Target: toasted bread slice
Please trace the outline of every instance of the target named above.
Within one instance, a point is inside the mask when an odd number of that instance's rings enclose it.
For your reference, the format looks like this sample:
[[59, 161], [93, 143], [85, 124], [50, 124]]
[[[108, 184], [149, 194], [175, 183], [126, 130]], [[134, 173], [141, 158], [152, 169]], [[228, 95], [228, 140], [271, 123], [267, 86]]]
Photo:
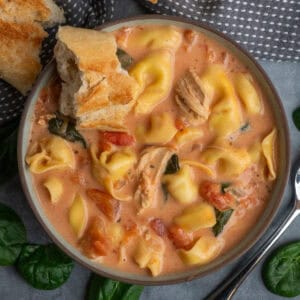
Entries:
[[68, 26], [64, 26], [59, 29], [57, 36], [58, 41], [54, 50], [58, 71], [63, 82], [60, 98], [60, 112], [77, 119], [81, 128], [98, 128], [104, 130], [112, 130], [121, 131], [126, 129], [123, 123], [125, 117], [135, 103], [138, 87], [136, 82], [126, 71], [122, 69], [116, 53], [117, 49], [117, 45], [113, 34], [87, 29], [75, 28]]
[[47, 35], [47, 34], [39, 24], [33, 23], [21, 23], [19, 24], [0, 20], [0, 77], [18, 89], [24, 95], [31, 87], [38, 73], [40, 72], [41, 68], [39, 57], [40, 48], [43, 40]]
[[51, 0], [0, 0], [0, 78], [6, 81], [15, 87], [24, 95], [28, 92], [40, 71], [41, 67], [39, 55], [43, 39], [48, 36], [42, 26], [49, 26], [58, 23], [64, 22], [64, 18], [63, 11]]
[[0, 18], [3, 20], [8, 20], [19, 23], [22, 22], [41, 22], [44, 27], [48, 27], [58, 23], [62, 23], [65, 21], [64, 14], [63, 10], [56, 5], [52, 0], [4, 0], [0, 0]]

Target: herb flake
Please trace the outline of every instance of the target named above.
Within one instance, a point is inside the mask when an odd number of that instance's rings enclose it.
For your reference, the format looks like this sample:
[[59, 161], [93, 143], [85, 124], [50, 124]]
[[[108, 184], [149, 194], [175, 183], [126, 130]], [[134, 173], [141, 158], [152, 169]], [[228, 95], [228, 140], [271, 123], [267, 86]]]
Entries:
[[216, 216], [216, 221], [217, 221], [215, 225], [214, 225], [212, 229], [215, 236], [217, 236], [223, 231], [225, 226], [228, 222], [233, 212], [233, 209], [229, 209], [224, 211], [220, 211], [216, 209], [215, 208]]

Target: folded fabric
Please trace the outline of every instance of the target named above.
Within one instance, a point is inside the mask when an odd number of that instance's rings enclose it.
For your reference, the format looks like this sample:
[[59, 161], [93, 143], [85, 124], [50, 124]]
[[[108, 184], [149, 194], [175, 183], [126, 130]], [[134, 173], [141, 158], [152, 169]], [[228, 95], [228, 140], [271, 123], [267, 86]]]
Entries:
[[208, 24], [231, 37], [250, 52], [255, 58], [260, 59], [274, 61], [300, 61], [300, 0], [252, 0], [248, 1], [242, 0], [137, 0], [151, 11], [160, 14], [174, 15], [181, 16]]

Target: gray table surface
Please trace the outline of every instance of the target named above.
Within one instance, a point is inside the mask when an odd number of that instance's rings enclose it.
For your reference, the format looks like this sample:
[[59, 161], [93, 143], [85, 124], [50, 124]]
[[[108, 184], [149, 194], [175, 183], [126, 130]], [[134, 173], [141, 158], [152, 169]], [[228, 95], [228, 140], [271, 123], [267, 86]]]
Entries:
[[[0, 267], [0, 300], [32, 300], [53, 299], [80, 300], [84, 299], [87, 283], [91, 272], [76, 263], [76, 265], [71, 276], [65, 285], [60, 288], [53, 291], [39, 291], [29, 286], [18, 274], [13, 267]], [[300, 64], [290, 63], [279, 63], [261, 62], [261, 64], [268, 74], [276, 87], [282, 99], [289, 122], [292, 140], [292, 152], [293, 162], [300, 155], [300, 132], [297, 131], [291, 120], [291, 114], [295, 107], [300, 106]], [[223, 269], [211, 275], [191, 282], [169, 286], [151, 287], [146, 287], [142, 295], [141, 300], [163, 300], [167, 299], [178, 300], [197, 300], [202, 299], [235, 270], [242, 266], [247, 254], [242, 258]], [[18, 177], [17, 177], [6, 184], [0, 187], [0, 201], [9, 205], [21, 216], [27, 229], [29, 242], [47, 243], [50, 240], [39, 224], [31, 211], [23, 194]], [[285, 299], [272, 294], [265, 288], [261, 279], [261, 264], [259, 264], [239, 289], [234, 299], [254, 299], [258, 300], [265, 299]], [[134, 15], [145, 12], [132, 0], [121, 0], [117, 3], [115, 15], [117, 18]], [[299, 240], [300, 216], [288, 229], [284, 235], [279, 241], [276, 246], [292, 241]], [[270, 232], [281, 221], [281, 214], [287, 211], [291, 196], [291, 188], [289, 184], [286, 188], [284, 199], [279, 212], [268, 232]], [[260, 240], [256, 246], [259, 248]]]

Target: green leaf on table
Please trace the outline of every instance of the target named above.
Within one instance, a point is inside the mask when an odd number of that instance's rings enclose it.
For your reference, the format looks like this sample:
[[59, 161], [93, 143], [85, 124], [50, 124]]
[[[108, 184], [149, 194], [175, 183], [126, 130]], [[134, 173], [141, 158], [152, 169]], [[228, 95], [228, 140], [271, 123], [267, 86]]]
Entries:
[[20, 121], [16, 120], [0, 128], [0, 171], [1, 169], [0, 176], [0, 184], [5, 182], [18, 172], [18, 168], [17, 159], [17, 145], [18, 125]]
[[19, 272], [26, 281], [35, 288], [45, 290], [50, 290], [55, 289], [62, 285], [68, 279], [70, 275], [74, 265], [72, 260], [58, 248], [53, 244], [49, 244], [47, 245], [24, 245], [20, 254], [19, 258], [17, 262], [17, 267]]
[[0, 266], [12, 265], [15, 263], [21, 251], [23, 244], [26, 243], [26, 231], [24, 225], [22, 221], [18, 216], [12, 209], [5, 205], [0, 203]]
[[84, 148], [88, 148], [85, 140], [83, 136], [78, 132], [76, 128], [76, 124], [75, 120], [69, 118], [58, 113], [57, 112], [56, 117], [55, 117], [49, 120], [48, 125], [48, 129], [50, 133], [57, 135], [71, 142], [77, 142], [81, 143]]
[[213, 227], [212, 229], [215, 236], [217, 236], [223, 231], [225, 226], [229, 220], [233, 212], [233, 209], [229, 209], [224, 211], [220, 211], [216, 209], [215, 208], [216, 216], [216, 223]]
[[300, 107], [296, 108], [298, 109], [295, 109], [292, 115], [293, 121], [297, 129], [300, 130]]
[[263, 266], [262, 273], [263, 280], [267, 288], [273, 293], [281, 296], [288, 297], [295, 297], [300, 295], [300, 242], [296, 242], [280, 247], [268, 257], [266, 261]]
[[143, 286], [129, 284], [101, 277], [97, 275], [93, 274], [90, 281], [87, 296], [87, 300], [138, 300], [143, 290]]
[[118, 48], [116, 54], [121, 64], [121, 66], [122, 68], [127, 70], [132, 64], [133, 62], [133, 58], [125, 51], [120, 48]]

